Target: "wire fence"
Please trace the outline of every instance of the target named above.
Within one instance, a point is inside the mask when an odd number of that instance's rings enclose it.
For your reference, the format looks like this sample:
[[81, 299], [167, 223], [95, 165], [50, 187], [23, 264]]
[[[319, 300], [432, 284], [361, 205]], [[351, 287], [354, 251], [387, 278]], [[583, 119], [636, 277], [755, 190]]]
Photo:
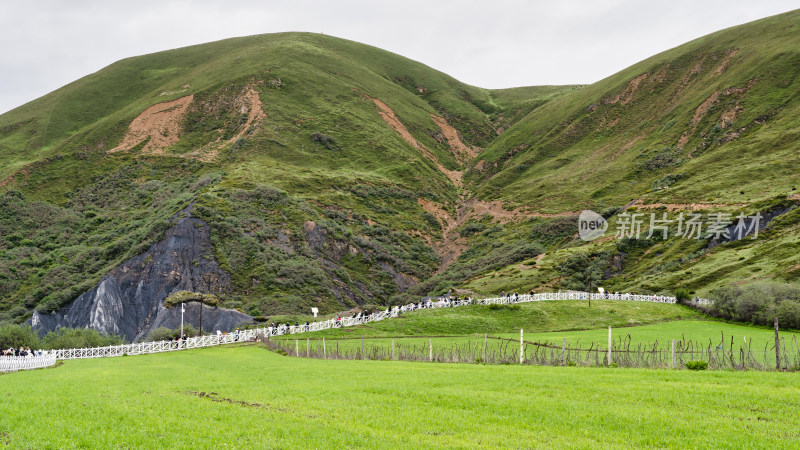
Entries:
[[[776, 366], [774, 345], [766, 344], [763, 349], [754, 349], [751, 343], [735, 346], [732, 336], [729, 344], [723, 335], [720, 343], [695, 341], [683, 339], [668, 342], [666, 346], [659, 342], [633, 344], [630, 335], [612, 340], [610, 352], [607, 345], [589, 343], [582, 347], [579, 343], [557, 343], [519, 340], [485, 335], [481, 338], [473, 337], [469, 339], [459, 336], [424, 336], [366, 339], [271, 339], [265, 335], [261, 340], [267, 347], [289, 356], [321, 359], [405, 361], [453, 363], [520, 364], [558, 366], [607, 366], [662, 369], [686, 367], [687, 362], [706, 361], [710, 370], [774, 370]], [[780, 370], [800, 371], [800, 347], [796, 336], [780, 339]]]

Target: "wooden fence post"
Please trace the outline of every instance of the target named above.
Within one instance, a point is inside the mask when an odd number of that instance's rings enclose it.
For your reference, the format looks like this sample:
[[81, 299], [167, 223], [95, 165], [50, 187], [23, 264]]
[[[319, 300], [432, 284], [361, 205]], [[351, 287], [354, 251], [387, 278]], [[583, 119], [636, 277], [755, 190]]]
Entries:
[[609, 326], [608, 331], [608, 365], [610, 366], [612, 363], [612, 328], [613, 327]]
[[322, 340], [323, 348], [323, 355], [324, 359], [327, 359], [326, 344], [326, 342], [324, 336]]
[[565, 358], [566, 342], [566, 338], [564, 338], [563, 341], [562, 345], [561, 360], [561, 365], [563, 366], [565, 363]]
[[483, 362], [486, 363], [487, 363], [487, 338], [488, 334], [486, 332], [484, 338], [483, 358]]
[[675, 355], [675, 339], [672, 339], [672, 369], [675, 369], [676, 358]]
[[306, 356], [307, 358], [310, 357], [310, 340], [311, 339], [307, 338], [307, 343]]
[[296, 338], [295, 355], [296, 356], [300, 357], [299, 356], [299, 342]]
[[520, 332], [520, 364], [524, 364], [524, 347], [523, 334], [523, 330], [521, 327]]
[[429, 361], [432, 362], [433, 362], [433, 353], [432, 344], [432, 340], [433, 339], [429, 338]]
[[776, 370], [780, 370], [781, 366], [780, 361], [780, 352], [779, 329], [779, 324], [778, 319], [776, 316], [774, 319], [775, 342], [776, 360]]

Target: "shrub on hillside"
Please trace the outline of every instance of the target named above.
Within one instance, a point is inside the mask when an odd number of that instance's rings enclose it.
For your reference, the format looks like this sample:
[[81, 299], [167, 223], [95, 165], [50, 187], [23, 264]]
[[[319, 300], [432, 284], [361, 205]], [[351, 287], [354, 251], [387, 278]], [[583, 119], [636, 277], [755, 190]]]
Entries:
[[676, 299], [678, 303], [684, 303], [690, 300], [691, 296], [690, 292], [686, 289], [682, 288], [679, 288], [675, 290], [673, 294]]
[[775, 317], [778, 317], [780, 325], [784, 328], [800, 329], [800, 285], [774, 282], [764, 282], [741, 286], [728, 286], [720, 288], [711, 293], [711, 297], [714, 301], [713, 305], [707, 308], [707, 312], [711, 315], [725, 319], [762, 325], [771, 325]]
[[102, 347], [122, 344], [123, 340], [119, 336], [113, 335], [105, 335], [94, 329], [82, 328], [61, 328], [46, 334], [42, 341], [43, 348], [50, 349], [60, 349], [83, 348]]
[[485, 225], [479, 222], [471, 221], [464, 225], [460, 232], [460, 237], [466, 237], [473, 234], [483, 231], [485, 229]]
[[428, 212], [424, 212], [423, 215], [423, 219], [430, 225], [432, 229], [438, 231], [442, 229], [441, 225], [434, 215]]
[[33, 331], [30, 326], [26, 325], [11, 324], [0, 327], [0, 349], [16, 348], [23, 347], [29, 347], [32, 349], [37, 349], [41, 347], [40, 340], [36, 332]]
[[328, 135], [319, 132], [315, 132], [311, 134], [311, 140], [315, 142], [320, 144], [326, 148], [330, 150], [334, 150], [336, 142], [334, 138]]
[[[180, 337], [180, 329], [172, 329], [165, 327], [159, 327], [150, 331], [146, 339], [148, 341], [163, 341], [171, 339], [176, 339]], [[197, 329], [191, 325], [185, 323], [183, 333], [188, 337], [195, 337], [200, 335]]]
[[609, 266], [609, 256], [605, 253], [592, 254], [588, 253], [575, 253], [559, 264], [556, 268], [563, 277], [560, 282], [560, 286], [565, 289], [585, 291], [593, 290], [603, 278], [606, 270]]
[[548, 219], [535, 223], [531, 229], [531, 238], [536, 241], [549, 245], [555, 244], [573, 236], [578, 231], [576, 218], [573, 216], [571, 217], [559, 217], [552, 219]]

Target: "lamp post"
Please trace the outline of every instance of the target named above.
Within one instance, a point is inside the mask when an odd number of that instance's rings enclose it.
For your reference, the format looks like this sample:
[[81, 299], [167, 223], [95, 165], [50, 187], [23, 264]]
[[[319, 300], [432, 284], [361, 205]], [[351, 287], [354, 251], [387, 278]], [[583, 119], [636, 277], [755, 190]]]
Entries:
[[183, 329], [184, 331], [184, 318], [185, 306], [183, 302], [181, 304], [181, 320], [180, 335], [179, 339], [183, 339], [184, 334]]

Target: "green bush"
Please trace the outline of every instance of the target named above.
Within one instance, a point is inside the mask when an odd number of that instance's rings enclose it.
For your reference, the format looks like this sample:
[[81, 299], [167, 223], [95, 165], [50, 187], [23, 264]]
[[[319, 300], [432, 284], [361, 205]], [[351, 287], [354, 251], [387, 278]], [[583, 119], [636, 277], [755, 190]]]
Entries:
[[210, 306], [218, 306], [220, 302], [218, 297], [212, 294], [205, 294], [187, 291], [179, 291], [171, 294], [164, 300], [164, 306], [169, 308], [187, 302], [201, 302]]
[[424, 212], [423, 215], [424, 220], [435, 230], [441, 230], [441, 225], [434, 215], [428, 212]]
[[334, 138], [328, 135], [319, 132], [315, 132], [310, 135], [312, 141], [320, 144], [326, 148], [330, 150], [334, 150], [335, 148], [336, 142]]
[[589, 254], [591, 253], [576, 253], [571, 255], [564, 261], [558, 264], [557, 269], [563, 278], [560, 282], [560, 286], [565, 289], [587, 291], [597, 286], [599, 281], [603, 279], [605, 272], [609, 265], [609, 255], [605, 253]]
[[36, 332], [33, 331], [30, 326], [26, 325], [11, 324], [0, 327], [0, 349], [4, 350], [10, 348], [29, 347], [32, 349], [36, 349], [41, 348], [40, 340]]
[[691, 299], [691, 295], [687, 289], [683, 288], [679, 288], [674, 291], [673, 295], [674, 295], [678, 303], [683, 303]]
[[[165, 327], [159, 327], [150, 331], [147, 336], [146, 341], [163, 341], [171, 339], [176, 339], [180, 337], [180, 329], [172, 329]], [[198, 330], [189, 324], [184, 324], [184, 334], [188, 337], [194, 337], [199, 336]]]
[[482, 231], [486, 228], [482, 223], [476, 222], [467, 222], [460, 232], [461, 237], [465, 237]]
[[50, 349], [60, 349], [83, 348], [102, 347], [122, 344], [123, 341], [121, 337], [114, 335], [111, 336], [102, 334], [97, 330], [85, 328], [61, 328], [46, 334], [43, 340], [43, 348]]
[[727, 286], [716, 290], [710, 294], [715, 303], [706, 309], [709, 314], [728, 320], [753, 323], [759, 325], [772, 325], [775, 317], [779, 318], [779, 323], [783, 328], [800, 329], [800, 285], [775, 282], [762, 282], [743, 286]]
[[689, 361], [685, 363], [685, 367], [690, 370], [694, 370], [696, 371], [703, 370], [707, 370], [708, 368], [708, 362], [706, 361], [700, 360], [696, 360], [694, 361]]
[[533, 240], [548, 245], [552, 245], [560, 242], [566, 239], [570, 239], [578, 230], [576, 217], [561, 217], [550, 219], [545, 219], [534, 224], [531, 230], [530, 235]]

